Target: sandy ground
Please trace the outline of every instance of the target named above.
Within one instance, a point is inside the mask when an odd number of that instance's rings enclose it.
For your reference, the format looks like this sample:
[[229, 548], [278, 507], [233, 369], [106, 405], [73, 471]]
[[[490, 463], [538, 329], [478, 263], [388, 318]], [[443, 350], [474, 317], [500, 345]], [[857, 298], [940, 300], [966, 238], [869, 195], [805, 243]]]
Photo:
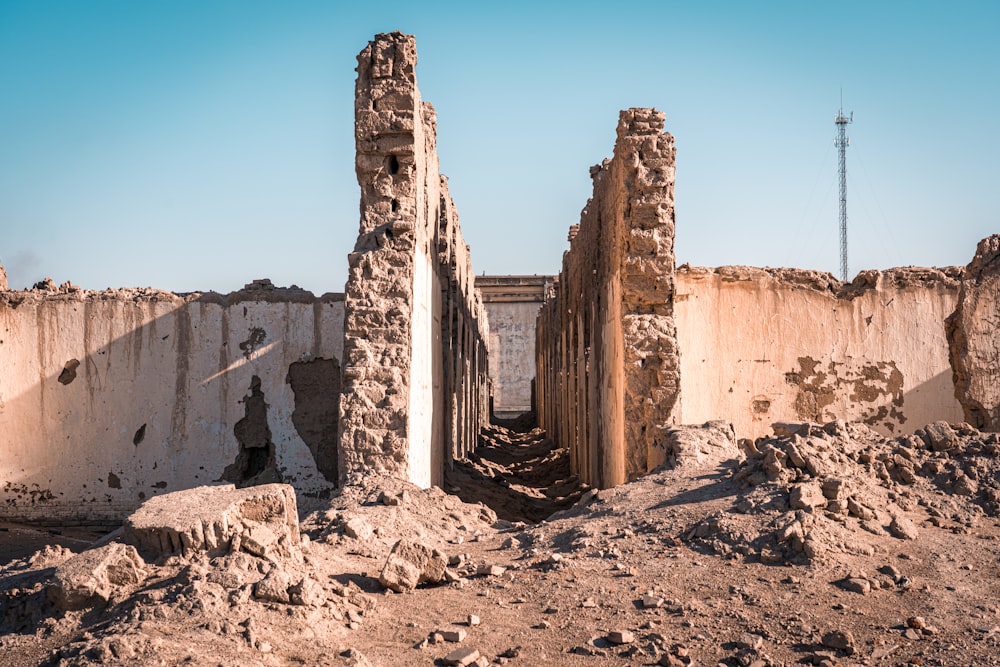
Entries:
[[[108, 600], [82, 610], [58, 612], [48, 599], [56, 568], [73, 554], [60, 547], [36, 552], [43, 541], [76, 550], [83, 544], [41, 531], [0, 533], [0, 541], [16, 535], [17, 551], [6, 545], [0, 577], [0, 664], [303, 665], [442, 665], [460, 647], [480, 653], [480, 664], [539, 665], [1000, 665], [1000, 525], [995, 500], [1000, 481], [996, 436], [957, 426], [941, 445], [934, 437], [885, 440], [860, 427], [837, 424], [739, 447], [716, 428], [678, 436], [673, 465], [615, 489], [593, 492], [574, 483], [562, 450], [553, 450], [542, 433], [490, 429], [476, 457], [449, 475], [447, 485], [458, 496], [383, 479], [345, 492], [300, 522], [305, 543], [296, 559], [266, 561], [244, 553], [171, 559], [147, 565], [142, 582], [113, 591]], [[401, 538], [439, 550], [450, 562], [446, 579], [401, 593], [388, 592], [378, 580], [391, 550]], [[297, 602], [268, 599], [262, 579], [318, 583], [314, 596]], [[553, 512], [557, 514], [537, 523], [517, 522]], [[487, 500], [497, 511], [459, 500]]]

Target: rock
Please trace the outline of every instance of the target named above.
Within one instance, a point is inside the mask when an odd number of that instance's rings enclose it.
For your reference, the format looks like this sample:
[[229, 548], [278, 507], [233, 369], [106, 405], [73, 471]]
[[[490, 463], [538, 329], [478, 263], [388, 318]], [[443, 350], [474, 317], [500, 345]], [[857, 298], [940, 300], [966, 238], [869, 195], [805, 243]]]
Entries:
[[617, 645], [630, 644], [635, 641], [635, 636], [631, 631], [625, 630], [617, 630], [609, 632], [606, 638], [611, 643]]
[[850, 631], [835, 630], [825, 633], [822, 637], [821, 642], [823, 646], [837, 650], [844, 651], [848, 653], [853, 653], [854, 649], [854, 638]]
[[296, 584], [288, 588], [288, 592], [291, 604], [313, 607], [318, 607], [323, 605], [327, 598], [326, 592], [322, 586], [312, 578], [307, 576]]
[[477, 649], [470, 647], [463, 647], [454, 650], [447, 654], [443, 660], [446, 665], [462, 667], [468, 667], [477, 661], [480, 657], [480, 653]]
[[892, 516], [888, 529], [889, 533], [894, 537], [906, 540], [915, 540], [918, 536], [918, 531], [914, 523], [905, 517], [897, 514]]
[[733, 425], [724, 421], [711, 421], [698, 426], [687, 425], [661, 427], [650, 452], [650, 466], [656, 466], [666, 463], [675, 468], [697, 468], [716, 464], [741, 457]]
[[279, 568], [273, 568], [266, 576], [255, 584], [253, 588], [254, 597], [261, 600], [287, 604], [291, 601], [289, 590], [292, 584], [292, 580], [288, 574]]
[[125, 521], [122, 540], [135, 546], [142, 554], [154, 559], [178, 555], [188, 559], [200, 551], [216, 556], [243, 547], [249, 553], [271, 559], [299, 555], [300, 538], [296, 500], [293, 488], [286, 484], [267, 484], [239, 489], [231, 485], [207, 486], [160, 495], [148, 500]]
[[476, 572], [477, 575], [490, 576], [500, 576], [506, 572], [506, 568], [501, 566], [481, 564], [477, 567]]
[[461, 628], [450, 628], [438, 630], [438, 632], [445, 641], [455, 643], [463, 641], [467, 635], [466, 630]]
[[422, 544], [405, 540], [399, 540], [392, 549], [378, 579], [385, 587], [397, 592], [411, 590], [421, 583], [437, 584], [444, 579], [447, 560], [442, 552]]
[[470, 627], [475, 627], [480, 625], [481, 621], [480, 617], [476, 615], [471, 615], [471, 614], [467, 616], [467, 625]]
[[52, 582], [47, 591], [48, 598], [59, 611], [78, 610], [106, 604], [117, 591], [139, 585], [146, 577], [146, 564], [133, 546], [119, 543], [111, 543], [101, 547], [82, 552], [56, 567]]
[[953, 449], [960, 444], [958, 436], [948, 423], [943, 421], [938, 421], [925, 426], [923, 430], [923, 438], [927, 445], [934, 451], [945, 451]]
[[344, 524], [344, 534], [352, 538], [363, 541], [368, 541], [373, 537], [374, 533], [373, 529], [366, 520], [360, 517], [352, 517]]
[[641, 598], [640, 603], [641, 607], [645, 609], [658, 608], [664, 606], [665, 602], [664, 598], [651, 595], [645, 595]]
[[792, 509], [800, 509], [808, 511], [812, 511], [826, 507], [828, 500], [824, 494], [823, 489], [819, 482], [814, 481], [793, 486], [789, 494], [789, 504]]
[[763, 646], [764, 641], [762, 636], [751, 633], [743, 633], [736, 642], [738, 648], [755, 651], [760, 650]]
[[839, 585], [845, 590], [863, 595], [868, 595], [871, 591], [871, 584], [867, 579], [855, 577], [840, 580]]

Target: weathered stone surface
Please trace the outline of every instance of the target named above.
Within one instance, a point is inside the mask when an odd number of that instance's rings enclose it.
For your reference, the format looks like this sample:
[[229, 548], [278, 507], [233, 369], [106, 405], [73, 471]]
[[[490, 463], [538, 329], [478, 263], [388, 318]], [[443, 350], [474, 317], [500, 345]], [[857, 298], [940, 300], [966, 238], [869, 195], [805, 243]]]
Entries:
[[714, 421], [697, 426], [665, 426], [659, 428], [660, 435], [655, 439], [649, 462], [651, 466], [666, 463], [674, 467], [697, 467], [720, 464], [741, 457], [732, 425], [726, 422]]
[[664, 115], [657, 110], [634, 108], [621, 112], [614, 157], [591, 169], [595, 192], [583, 211], [579, 227], [570, 231], [571, 247], [564, 255], [562, 269], [539, 315], [537, 337], [539, 421], [557, 443], [570, 449], [572, 468], [589, 484], [606, 488], [636, 477], [663, 462], [663, 447], [657, 443], [657, 427], [675, 422], [674, 413], [679, 391], [679, 357], [673, 315], [674, 273], [674, 148], [672, 135], [663, 132]]
[[189, 557], [198, 552], [218, 554], [241, 549], [259, 557], [273, 559], [298, 555], [299, 537], [297, 506], [294, 490], [286, 484], [269, 484], [239, 489], [231, 485], [207, 486], [162, 495], [149, 500], [126, 520], [122, 541], [136, 546], [143, 554], [152, 559], [176, 555]]
[[142, 582], [145, 576], [146, 565], [134, 547], [119, 543], [111, 543], [104, 546], [86, 551], [64, 562], [56, 568], [52, 583], [47, 591], [48, 598], [60, 611], [77, 610], [99, 605], [106, 604], [116, 591], [136, 586]]
[[385, 587], [397, 592], [410, 590], [423, 583], [437, 584], [444, 579], [447, 562], [446, 556], [440, 551], [412, 541], [399, 540], [394, 546], [383, 567], [379, 580]]
[[1000, 331], [997, 326], [1000, 315], [1000, 235], [993, 235], [979, 242], [975, 255], [963, 274], [957, 309], [948, 320], [948, 338], [956, 397], [962, 405], [966, 421], [979, 430], [1000, 432]]
[[436, 148], [436, 116], [432, 106], [422, 101], [415, 81], [416, 49], [414, 37], [397, 32], [377, 35], [358, 57], [355, 109], [356, 170], [361, 192], [361, 219], [357, 242], [349, 260], [349, 275], [345, 290], [344, 383], [341, 405], [339, 466], [342, 481], [349, 482], [371, 472], [393, 475], [425, 487], [442, 484], [445, 458], [460, 458], [474, 448], [479, 426], [488, 421], [487, 325], [482, 303], [475, 289], [470, 258], [444, 178], [439, 175]]

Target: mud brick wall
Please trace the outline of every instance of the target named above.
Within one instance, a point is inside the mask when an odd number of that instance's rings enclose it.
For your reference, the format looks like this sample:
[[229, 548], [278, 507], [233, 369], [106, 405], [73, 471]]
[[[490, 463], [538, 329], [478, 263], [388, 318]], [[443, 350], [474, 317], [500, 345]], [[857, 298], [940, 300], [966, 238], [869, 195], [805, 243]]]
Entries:
[[1000, 235], [994, 235], [980, 241], [973, 259], [964, 271], [957, 309], [948, 322], [948, 335], [956, 398], [961, 404], [965, 420], [978, 429], [995, 432], [1000, 430]]
[[416, 83], [416, 50], [414, 37], [396, 33], [378, 35], [358, 56], [356, 95], [356, 171], [361, 190], [361, 218], [358, 239], [349, 259], [349, 276], [345, 291], [344, 390], [341, 402], [341, 478], [348, 482], [370, 472], [391, 474], [424, 486], [443, 483], [444, 465], [474, 448], [479, 426], [488, 417], [487, 320], [474, 286], [470, 259], [444, 179], [440, 176], [436, 151], [436, 115], [430, 104], [422, 102]]
[[957, 269], [905, 268], [862, 272], [848, 285], [823, 272], [793, 269], [768, 269], [734, 266], [712, 269], [682, 266], [678, 271], [675, 311], [681, 355], [682, 422], [699, 423], [715, 418], [733, 422], [738, 436], [754, 438], [772, 434], [773, 422], [826, 422], [837, 419], [865, 422], [884, 435], [910, 433], [935, 420], [962, 421], [962, 413], [954, 394], [944, 323], [956, 306], [959, 287]]
[[580, 225], [570, 229], [570, 248], [564, 255], [561, 271], [538, 316], [536, 347], [538, 373], [537, 394], [540, 422], [559, 445], [570, 448], [572, 468], [585, 482], [605, 488], [632, 479], [661, 463], [666, 455], [657, 442], [662, 426], [673, 423], [680, 388], [678, 351], [673, 314], [674, 272], [674, 212], [673, 199], [675, 152], [672, 135], [664, 132], [664, 115], [657, 110], [634, 108], [621, 112], [613, 158], [591, 169], [595, 192], [582, 213]]
[[327, 494], [337, 482], [337, 418], [343, 314], [342, 294], [317, 297], [303, 290], [275, 288], [267, 281], [258, 281], [233, 294], [176, 294], [149, 289], [87, 292], [68, 285], [25, 291], [0, 291], [0, 519], [58, 523], [118, 521], [154, 495], [220, 481], [246, 485], [277, 480], [292, 484], [301, 494]]

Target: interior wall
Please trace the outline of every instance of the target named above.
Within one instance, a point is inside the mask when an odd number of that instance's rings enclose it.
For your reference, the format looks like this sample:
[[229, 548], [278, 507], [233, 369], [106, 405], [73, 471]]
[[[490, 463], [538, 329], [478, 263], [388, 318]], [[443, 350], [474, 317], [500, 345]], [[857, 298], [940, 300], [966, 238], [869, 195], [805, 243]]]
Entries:
[[322, 494], [334, 486], [336, 469], [323, 471], [336, 447], [336, 400], [326, 393], [339, 383], [339, 359], [342, 353], [343, 303], [339, 294], [319, 298], [299, 290], [271, 290], [234, 293], [180, 295], [152, 290], [0, 292], [0, 515], [2, 519], [59, 522], [118, 520], [153, 495], [222, 480], [246, 484], [255, 476], [292, 483], [302, 493]]
[[806, 421], [822, 423], [836, 419], [863, 421], [884, 434], [910, 433], [934, 420], [963, 421], [962, 410], [955, 396], [944, 322], [956, 307], [959, 288], [956, 271], [910, 268], [863, 272], [853, 284], [845, 286], [828, 274], [804, 270], [725, 267], [714, 269], [683, 267], [678, 271], [675, 309], [681, 355], [682, 419], [687, 424], [722, 418], [733, 423], [739, 437], [755, 438], [772, 433], [772, 423]]

